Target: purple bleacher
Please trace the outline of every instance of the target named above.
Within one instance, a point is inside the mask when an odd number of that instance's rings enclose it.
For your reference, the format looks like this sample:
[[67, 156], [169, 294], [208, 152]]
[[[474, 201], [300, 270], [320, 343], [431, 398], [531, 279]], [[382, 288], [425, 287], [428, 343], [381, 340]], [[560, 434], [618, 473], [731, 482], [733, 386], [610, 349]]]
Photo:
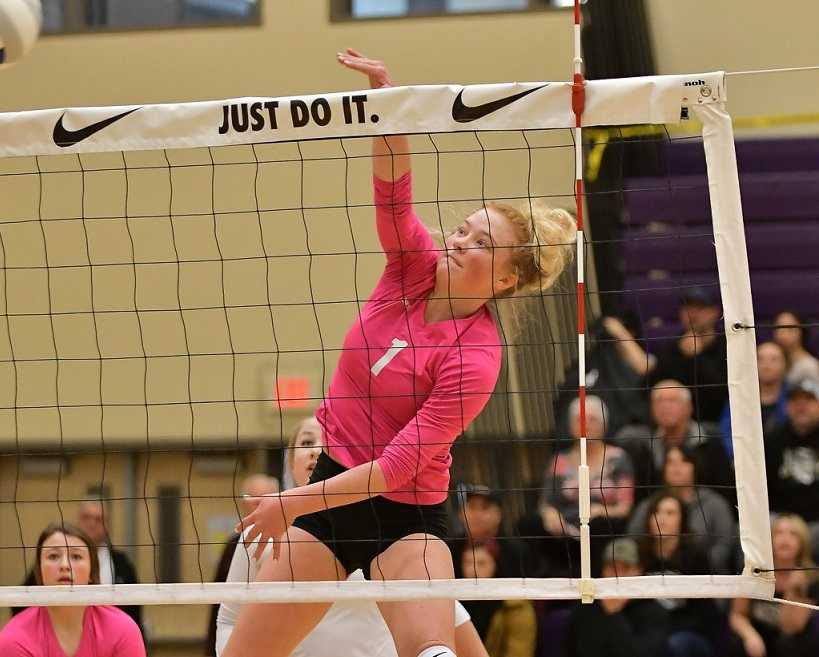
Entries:
[[[816, 317], [819, 312], [815, 291], [819, 289], [819, 269], [799, 272], [798, 277], [791, 271], [751, 271], [751, 282], [754, 316], [768, 321], [784, 308], [790, 309], [804, 318]], [[716, 287], [715, 273], [700, 273], [683, 276], [673, 276], [667, 279], [656, 279], [644, 274], [626, 276], [625, 293], [626, 304], [638, 312], [644, 324], [656, 318], [668, 321], [676, 321], [680, 299], [687, 285], [704, 284]]]
[[[817, 321], [819, 314], [816, 292], [819, 285], [819, 139], [764, 139], [736, 143], [755, 320], [761, 325], [770, 323], [775, 315], [783, 309], [794, 310], [807, 322]], [[702, 143], [696, 140], [678, 140], [666, 145], [665, 153], [667, 175], [633, 178], [624, 183], [624, 199], [626, 211], [624, 240], [625, 304], [638, 312], [642, 319], [645, 337], [659, 339], [681, 331], [677, 316], [682, 284], [716, 283], [715, 254], [709, 238], [711, 231], [710, 207]], [[762, 327], [759, 338], [765, 339], [771, 332]], [[814, 346], [819, 346], [819, 331], [815, 331]]]
[[[673, 228], [671, 222], [630, 232], [629, 238], [624, 241], [623, 247], [629, 273], [644, 273], [654, 270], [665, 270], [671, 273], [688, 271], [695, 272], [716, 270], [716, 259], [713, 238], [710, 225], [685, 226]], [[750, 267], [755, 270], [810, 269], [817, 266], [817, 246], [819, 242], [819, 221], [783, 221], [754, 224], [746, 234], [746, 244]]]
[[[736, 141], [738, 168], [741, 173], [760, 172], [799, 172], [819, 169], [819, 138], [798, 138], [796, 139], [759, 139]], [[701, 140], [679, 140], [671, 143], [666, 150], [666, 159], [669, 175], [674, 176], [705, 172], [705, 162]]]
[[653, 270], [664, 270], [669, 272], [694, 271], [713, 271], [716, 266], [715, 252], [712, 242], [713, 238], [708, 227], [686, 228], [679, 230], [671, 230], [667, 224], [665, 230], [652, 230], [636, 232], [623, 243], [624, 257], [628, 264], [628, 274], [643, 273]]
[[663, 280], [647, 274], [626, 274], [624, 294], [624, 299], [627, 306], [634, 309], [639, 315], [644, 325], [655, 317], [668, 321], [676, 321], [681, 298], [684, 294], [687, 287], [694, 285], [704, 285], [712, 289], [719, 296], [715, 270], [711, 272], [701, 272], [697, 275], [671, 275]]
[[[628, 225], [634, 228], [657, 221], [670, 222], [675, 225], [709, 223], [710, 219], [707, 180], [703, 175], [685, 175], [687, 176], [637, 178], [627, 181], [624, 191]], [[749, 222], [783, 219], [796, 220], [819, 219], [819, 168], [815, 171], [748, 173], [740, 175], [740, 187], [744, 219]]]

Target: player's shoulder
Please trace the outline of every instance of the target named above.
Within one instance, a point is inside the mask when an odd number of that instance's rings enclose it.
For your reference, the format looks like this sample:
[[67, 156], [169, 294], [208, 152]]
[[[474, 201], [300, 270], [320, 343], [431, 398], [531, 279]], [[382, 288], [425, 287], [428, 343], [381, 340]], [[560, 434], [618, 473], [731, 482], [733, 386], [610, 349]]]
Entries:
[[0, 636], [9, 635], [15, 631], [23, 630], [36, 624], [39, 618], [41, 608], [37, 607], [30, 607], [13, 616], [0, 632]]
[[4, 657], [26, 657], [32, 654], [29, 648], [39, 642], [40, 638], [35, 631], [39, 617], [39, 608], [31, 607], [13, 616], [0, 631], [0, 654]]
[[461, 350], [456, 350], [460, 359], [464, 349], [468, 349], [472, 354], [472, 359], [480, 362], [480, 366], [484, 367], [487, 363], [493, 363], [499, 366], [502, 358], [502, 339], [497, 324], [489, 311], [485, 310], [482, 316], [477, 319], [459, 339]]

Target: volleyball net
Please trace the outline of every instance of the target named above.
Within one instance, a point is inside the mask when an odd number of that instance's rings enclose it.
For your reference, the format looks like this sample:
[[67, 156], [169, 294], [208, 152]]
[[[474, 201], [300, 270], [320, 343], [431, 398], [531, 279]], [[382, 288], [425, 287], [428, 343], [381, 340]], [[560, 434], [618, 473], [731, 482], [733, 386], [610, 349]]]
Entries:
[[[408, 598], [772, 597], [770, 530], [756, 371], [756, 341], [731, 121], [725, 109], [726, 89], [722, 73], [587, 82], [583, 125], [588, 129], [582, 144], [574, 131], [571, 83], [423, 86], [291, 98], [250, 98], [189, 104], [32, 111], [0, 115], [0, 520], [4, 528], [0, 598], [4, 604], [136, 604]], [[458, 482], [479, 482], [490, 486], [506, 517], [498, 538], [545, 559], [518, 558], [519, 569], [498, 578], [429, 581], [299, 583], [211, 583], [215, 559], [239, 516], [238, 481], [250, 470], [281, 472], [282, 448], [297, 422], [317, 408], [344, 347], [344, 338], [384, 267], [373, 224], [371, 137], [409, 134], [413, 154], [414, 207], [430, 229], [441, 233], [490, 200], [524, 205], [543, 198], [552, 207], [574, 208], [576, 163], [588, 179], [584, 198], [591, 224], [585, 225], [577, 257], [584, 284], [578, 296], [577, 273], [568, 270], [552, 290], [530, 297], [497, 301], [505, 365], [489, 404], [453, 448], [453, 540], [470, 537], [460, 512], [470, 491]], [[693, 422], [715, 389], [730, 399], [732, 460], [719, 467], [706, 450], [691, 506], [702, 505], [699, 492], [707, 489], [738, 509], [738, 524], [728, 530], [701, 523], [690, 534], [702, 547], [719, 540], [740, 550], [697, 576], [670, 573], [639, 577], [581, 577], [580, 562], [600, 562], [604, 545], [618, 536], [645, 537], [609, 508], [620, 487], [632, 489], [634, 507], [663, 486], [662, 463], [653, 462], [661, 438], [653, 431], [628, 433], [628, 425], [650, 424], [649, 409], [630, 405], [629, 394], [649, 398], [651, 383], [609, 378], [595, 389], [593, 378], [603, 370], [586, 357], [609, 358], [622, 342], [639, 347], [649, 369], [658, 354], [685, 331], [675, 319], [681, 297], [711, 296], [723, 311], [714, 329], [728, 350], [723, 379], [696, 381], [685, 389], [692, 396]], [[35, 537], [49, 520], [73, 520], [79, 503], [91, 497], [106, 505], [113, 546], [128, 551], [148, 584], [91, 587], [19, 587], [32, 567]], [[572, 434], [571, 401], [580, 380], [606, 403], [602, 418], [607, 439], [599, 473], [590, 472], [591, 481], [561, 467], [578, 436]], [[582, 497], [600, 502], [591, 536], [533, 528], [552, 499], [576, 500], [578, 513], [562, 513], [564, 524], [582, 512]], [[598, 329], [608, 308], [629, 308], [641, 323], [629, 339]], [[615, 484], [606, 475], [614, 457], [633, 461], [631, 478]], [[641, 267], [634, 275], [610, 276], [607, 262], [631, 259]], [[638, 163], [625, 183], [624, 173], [607, 177], [613, 157]], [[578, 302], [594, 330], [578, 346]], [[653, 474], [643, 476], [635, 463], [646, 453]], [[674, 177], [681, 157], [693, 173]]]

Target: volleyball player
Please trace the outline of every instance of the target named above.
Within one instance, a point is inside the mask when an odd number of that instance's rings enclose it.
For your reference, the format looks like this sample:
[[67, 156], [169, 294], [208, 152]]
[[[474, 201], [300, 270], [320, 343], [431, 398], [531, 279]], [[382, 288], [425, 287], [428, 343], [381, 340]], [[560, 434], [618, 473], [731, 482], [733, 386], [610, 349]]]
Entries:
[[[341, 601], [333, 604], [320, 622], [291, 653], [290, 657], [335, 657], [340, 654], [346, 657], [397, 657], [394, 643], [375, 603], [368, 601]], [[284, 481], [290, 481], [296, 486], [304, 486], [315, 468], [323, 445], [321, 427], [313, 416], [301, 422], [289, 441]], [[460, 602], [455, 602], [455, 642], [459, 657], [489, 657], [467, 611]], [[254, 579], [258, 571], [260, 561], [249, 557], [249, 550], [255, 549], [255, 544], [248, 548], [240, 544], [234, 552], [226, 578], [227, 582], [246, 582]], [[238, 603], [224, 603], [219, 606], [216, 624], [216, 656], [220, 657], [233, 630], [242, 605]], [[348, 580], [363, 580], [363, 572], [359, 569], [349, 575]], [[272, 547], [271, 540], [261, 559], [268, 557]]]
[[[452, 579], [452, 555], [444, 542], [451, 445], [485, 406], [495, 385], [501, 363], [501, 342], [489, 304], [493, 299], [542, 291], [551, 286], [571, 257], [575, 231], [573, 219], [563, 210], [523, 211], [491, 202], [472, 213], [446, 238], [444, 248], [437, 247], [412, 209], [409, 146], [405, 136], [373, 139], [373, 165], [377, 231], [388, 262], [377, 286], [346, 336], [343, 351], [326, 397], [317, 414], [326, 441], [310, 484], [259, 500], [256, 509], [243, 519], [247, 542], [275, 540], [272, 557], [263, 561], [256, 581], [336, 581], [361, 567], [366, 577], [381, 580]], [[329, 603], [245, 604], [222, 657], [286, 657], [326, 613]], [[454, 657], [454, 605], [446, 599], [379, 603], [400, 657]], [[367, 75], [372, 89], [390, 87], [391, 81], [383, 64], [350, 49], [337, 55], [340, 64]]]

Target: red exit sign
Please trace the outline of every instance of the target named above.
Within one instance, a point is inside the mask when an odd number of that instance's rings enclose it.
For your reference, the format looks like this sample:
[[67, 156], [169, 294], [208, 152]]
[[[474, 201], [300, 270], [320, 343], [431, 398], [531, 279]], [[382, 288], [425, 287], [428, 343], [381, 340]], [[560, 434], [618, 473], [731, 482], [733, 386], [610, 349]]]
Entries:
[[276, 383], [274, 393], [274, 404], [281, 409], [301, 409], [308, 408], [312, 405], [312, 401], [310, 391], [310, 379], [307, 377], [295, 377], [286, 376], [279, 377]]

